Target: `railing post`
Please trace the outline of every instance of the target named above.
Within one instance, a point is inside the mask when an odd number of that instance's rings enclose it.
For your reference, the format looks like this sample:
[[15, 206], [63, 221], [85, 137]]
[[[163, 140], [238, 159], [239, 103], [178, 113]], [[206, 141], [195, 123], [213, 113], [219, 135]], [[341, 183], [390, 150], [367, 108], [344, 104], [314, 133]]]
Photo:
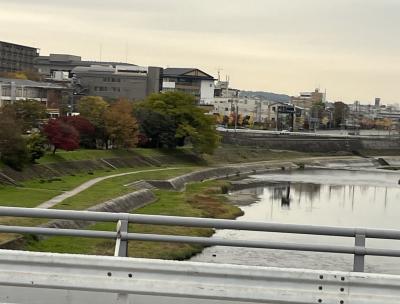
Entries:
[[129, 256], [128, 255], [128, 241], [126, 237], [126, 236], [128, 232], [128, 221], [126, 220], [119, 220], [117, 224], [117, 236], [115, 248], [114, 256], [125, 257]]
[[353, 271], [356, 272], [364, 272], [365, 260], [365, 241], [366, 237], [365, 234], [360, 234], [356, 233], [355, 238], [355, 251], [354, 258]]

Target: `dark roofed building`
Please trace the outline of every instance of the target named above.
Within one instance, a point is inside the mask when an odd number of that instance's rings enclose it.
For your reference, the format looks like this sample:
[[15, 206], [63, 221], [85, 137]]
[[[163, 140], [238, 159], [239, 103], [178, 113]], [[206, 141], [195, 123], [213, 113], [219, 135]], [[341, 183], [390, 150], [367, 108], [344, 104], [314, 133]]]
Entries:
[[165, 68], [163, 74], [163, 91], [181, 91], [193, 95], [196, 99], [198, 103], [206, 105], [212, 103], [214, 96], [214, 77], [196, 68]]
[[33, 47], [26, 46], [17, 44], [0, 41], [0, 72], [13, 72], [27, 70], [35, 70], [34, 65], [34, 60], [38, 55], [38, 49]]
[[141, 100], [153, 93], [158, 93], [160, 90], [160, 79], [162, 72], [162, 68], [158, 67], [143, 67], [131, 65], [117, 65], [114, 67], [111, 65], [107, 66], [103, 65], [93, 65], [89, 67], [79, 66], [71, 70], [74, 76], [73, 81], [74, 90], [77, 95], [83, 95], [100, 96], [109, 100], [113, 99], [124, 98], [131, 100]]

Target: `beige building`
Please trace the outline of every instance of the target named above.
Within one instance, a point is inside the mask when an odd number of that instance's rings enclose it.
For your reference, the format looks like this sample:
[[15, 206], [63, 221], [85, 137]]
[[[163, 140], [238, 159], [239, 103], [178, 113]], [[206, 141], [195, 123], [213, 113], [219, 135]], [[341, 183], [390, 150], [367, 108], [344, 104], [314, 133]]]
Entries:
[[325, 102], [326, 94], [319, 91], [319, 89], [316, 89], [312, 92], [303, 92], [298, 96], [292, 96], [291, 99], [291, 104], [300, 107], [304, 109], [310, 109], [314, 104], [323, 103]]

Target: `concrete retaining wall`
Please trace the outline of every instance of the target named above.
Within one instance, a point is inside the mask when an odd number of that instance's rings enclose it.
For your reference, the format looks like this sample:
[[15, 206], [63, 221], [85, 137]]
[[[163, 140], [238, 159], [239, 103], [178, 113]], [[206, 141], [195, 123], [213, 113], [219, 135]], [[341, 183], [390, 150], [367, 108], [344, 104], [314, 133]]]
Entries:
[[[130, 212], [154, 201], [156, 198], [154, 194], [151, 190], [139, 190], [111, 200], [105, 202], [94, 206], [87, 209], [88, 211], [107, 212], [113, 212], [117, 213], [122, 212]], [[80, 221], [60, 220], [56, 220], [48, 223], [41, 227], [46, 227], [66, 229], [79, 229], [87, 226], [95, 222]]]
[[281, 164], [273, 166], [264, 162], [256, 162], [258, 163], [247, 164], [243, 164], [231, 165], [223, 167], [219, 167], [202, 170], [190, 173], [164, 181], [159, 181], [151, 180], [147, 182], [154, 186], [158, 188], [167, 189], [182, 190], [187, 183], [193, 182], [197, 182], [209, 179], [228, 178], [245, 175], [265, 172], [270, 171], [272, 166], [276, 169], [283, 168], [288, 169], [297, 167], [296, 165], [290, 162], [282, 162]]
[[291, 150], [305, 152], [326, 152], [349, 151], [355, 151], [364, 149], [377, 150], [386, 150], [391, 149], [396, 150], [400, 150], [400, 138], [361, 138], [359, 137], [349, 138], [314, 136], [276, 135], [253, 133], [227, 133], [221, 132], [222, 140], [223, 143], [234, 144], [241, 146], [254, 146], [272, 149]]

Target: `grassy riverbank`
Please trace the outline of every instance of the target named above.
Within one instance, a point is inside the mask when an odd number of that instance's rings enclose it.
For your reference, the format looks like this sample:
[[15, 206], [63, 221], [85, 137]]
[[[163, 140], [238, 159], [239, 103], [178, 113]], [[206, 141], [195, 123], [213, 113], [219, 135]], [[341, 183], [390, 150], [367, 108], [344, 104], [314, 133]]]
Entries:
[[[198, 169], [200, 167], [184, 166], [169, 168], [127, 168], [110, 171], [94, 171], [92, 175], [88, 175], [83, 173], [72, 176], [64, 176], [53, 181], [44, 183], [39, 180], [34, 180], [23, 183], [23, 187], [5, 186], [0, 186], [0, 206], [29, 207], [34, 207], [47, 200], [62, 193], [63, 191], [70, 190], [84, 182], [94, 178], [119, 173], [132, 173], [132, 174], [111, 178], [100, 182], [54, 206], [53, 208], [60, 209], [83, 210], [100, 203], [136, 190], [136, 189], [128, 184], [144, 179], [158, 179], [162, 180], [178, 176]], [[0, 224], [7, 225], [16, 225], [35, 226], [46, 222], [45, 219], [2, 217], [0, 220]], [[14, 238], [16, 236], [9, 234], [0, 234], [0, 243]]]
[[[205, 181], [207, 182], [188, 184], [186, 191], [181, 192], [160, 190], [154, 191], [157, 197], [157, 201], [135, 211], [135, 213], [202, 217], [233, 219], [242, 214], [242, 212], [239, 208], [228, 203], [226, 197], [221, 194], [221, 187], [227, 183], [223, 181]], [[74, 253], [93, 254], [112, 255], [113, 253], [115, 242], [111, 240], [90, 239], [65, 237], [54, 237], [40, 241], [31, 240], [26, 248], [27, 250], [40, 251], [48, 251], [66, 253]], [[129, 244], [129, 256], [134, 257], [159, 258], [162, 259], [186, 259], [202, 250], [202, 246], [182, 244], [147, 242], [131, 241]], [[214, 233], [212, 229], [179, 227], [162, 226], [135, 224], [130, 224], [129, 231], [140, 233], [148, 233], [178, 235], [203, 236], [210, 236]], [[90, 227], [89, 229], [115, 231], [115, 224], [111, 223], [100, 223]]]

